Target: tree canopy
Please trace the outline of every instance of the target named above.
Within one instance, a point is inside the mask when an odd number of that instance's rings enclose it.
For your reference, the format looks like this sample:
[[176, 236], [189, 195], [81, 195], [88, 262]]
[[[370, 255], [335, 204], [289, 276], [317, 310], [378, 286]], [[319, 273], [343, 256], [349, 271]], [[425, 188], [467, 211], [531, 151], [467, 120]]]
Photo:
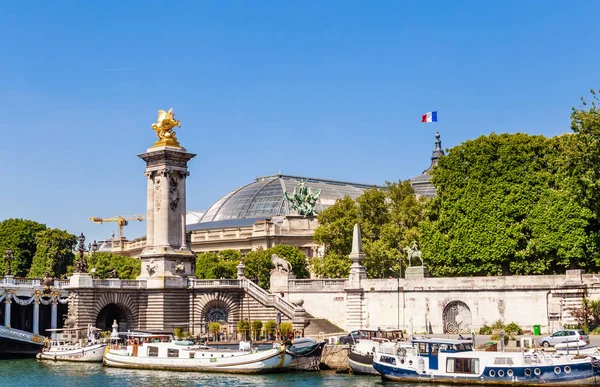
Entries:
[[73, 264], [74, 257], [73, 248], [77, 240], [76, 236], [65, 231], [57, 229], [45, 229], [37, 233], [35, 238], [36, 246], [36, 250], [28, 276], [32, 278], [41, 278], [48, 274], [53, 277], [60, 277], [66, 273], [69, 265]]
[[110, 277], [112, 270], [116, 270], [117, 277], [121, 279], [135, 279], [141, 274], [141, 263], [140, 259], [132, 257], [118, 255], [107, 252], [95, 252], [95, 253], [85, 256], [88, 266], [88, 270], [91, 272], [93, 268], [93, 274], [95, 278], [105, 279]]
[[409, 181], [400, 181], [395, 183], [388, 182], [385, 189], [372, 188], [367, 190], [355, 201], [348, 197], [337, 200], [335, 204], [318, 214], [319, 225], [313, 237], [315, 242], [324, 244], [326, 248], [324, 258], [315, 257], [311, 261], [312, 270], [318, 277], [339, 278], [348, 276], [351, 263], [348, 257], [351, 251], [354, 224], [358, 223], [361, 227], [363, 248], [367, 257], [363, 263], [370, 278], [380, 278], [399, 275], [401, 267], [407, 267], [406, 254], [401, 250], [419, 239], [420, 233], [418, 227], [419, 222], [424, 219], [426, 198], [418, 199]]
[[[13, 275], [20, 277], [26, 276], [31, 266], [33, 258], [36, 252], [36, 236], [38, 232], [46, 229], [45, 225], [34, 221], [22, 219], [10, 218], [0, 222], [0, 256], [1, 258], [9, 247], [13, 252], [14, 258], [11, 265]], [[3, 274], [5, 270], [5, 263], [2, 258], [0, 261], [0, 270]]]
[[307, 267], [307, 260], [305, 254], [301, 252], [298, 248], [288, 245], [280, 244], [268, 249], [260, 249], [248, 252], [242, 259], [241, 253], [237, 250], [225, 250], [218, 252], [211, 252], [201, 253], [197, 255], [196, 266], [196, 276], [201, 279], [233, 278], [237, 278], [237, 266], [242, 260], [245, 267], [245, 277], [255, 281], [262, 288], [268, 289], [270, 285], [270, 272], [274, 269], [271, 259], [272, 254], [276, 254], [285, 259], [292, 265], [292, 271], [297, 278], [309, 278], [309, 273]]
[[586, 202], [577, 199], [577, 179], [572, 178], [576, 166], [581, 167], [579, 162], [573, 163], [570, 159], [582, 140], [577, 134], [549, 138], [518, 133], [483, 136], [452, 148], [433, 171], [433, 181], [439, 192], [430, 205], [428, 220], [422, 223], [422, 248], [431, 273], [441, 276], [498, 275], [521, 274], [554, 274], [576, 267], [596, 270], [598, 266], [594, 259], [593, 234], [589, 228], [596, 216]]

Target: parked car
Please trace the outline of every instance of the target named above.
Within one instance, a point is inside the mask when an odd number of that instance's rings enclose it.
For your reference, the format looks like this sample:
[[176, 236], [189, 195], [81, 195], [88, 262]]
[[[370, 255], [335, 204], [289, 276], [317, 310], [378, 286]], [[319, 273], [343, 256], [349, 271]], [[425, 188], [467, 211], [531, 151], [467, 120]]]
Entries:
[[584, 345], [590, 345], [590, 339], [588, 335], [584, 331], [575, 329], [566, 329], [557, 331], [551, 335], [544, 337], [539, 340], [539, 344], [544, 347], [555, 346], [556, 344], [569, 342], [570, 343], [585, 343]]
[[358, 330], [353, 330], [355, 331], [351, 331], [348, 335], [342, 336], [339, 339], [339, 343], [342, 344], [353, 344], [359, 341], [361, 336], [360, 331]]

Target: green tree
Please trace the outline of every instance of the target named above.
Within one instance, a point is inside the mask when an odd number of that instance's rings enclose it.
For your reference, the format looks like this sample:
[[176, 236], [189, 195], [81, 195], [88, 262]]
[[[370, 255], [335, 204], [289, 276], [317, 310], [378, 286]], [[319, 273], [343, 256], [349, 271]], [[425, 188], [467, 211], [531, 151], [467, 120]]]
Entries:
[[348, 196], [336, 201], [333, 205], [319, 213], [317, 217], [319, 224], [313, 235], [313, 240], [317, 243], [325, 245], [325, 253], [324, 257], [313, 257], [310, 261], [312, 271], [317, 277], [332, 278], [340, 278], [348, 276], [351, 262], [348, 256], [351, 250], [352, 244], [352, 237], [354, 224], [358, 223], [358, 204]]
[[214, 334], [215, 338], [215, 341], [219, 341], [220, 340], [220, 336], [221, 324], [218, 322], [212, 322], [208, 324], [209, 331]]
[[300, 279], [305, 278], [309, 278], [310, 274], [308, 270], [308, 263], [306, 255], [302, 251], [296, 247], [290, 245], [280, 244], [267, 250], [267, 253], [271, 258], [272, 254], [276, 254], [282, 258], [288, 261], [292, 266], [292, 271], [296, 278]]
[[271, 256], [268, 250], [259, 249], [259, 250], [252, 251], [246, 254], [243, 262], [245, 266], [245, 277], [246, 277], [257, 282], [258, 286], [264, 289], [269, 289], [270, 285], [270, 274], [274, 267], [271, 260]]
[[235, 278], [237, 278], [237, 271], [236, 267], [241, 260], [241, 254], [239, 251], [230, 249], [217, 252], [219, 253], [211, 252], [201, 253], [197, 255], [196, 266], [196, 276], [201, 279]]
[[422, 241], [421, 246], [433, 275], [450, 276], [528, 274], [549, 274], [560, 273], [573, 266], [596, 268], [587, 251], [591, 240], [589, 226], [594, 214], [574, 198], [572, 192], [573, 185], [566, 178], [569, 174], [564, 150], [566, 143], [572, 146], [579, 141], [579, 137], [563, 136], [552, 138], [517, 133], [483, 136], [452, 148], [433, 171], [433, 181], [439, 192], [430, 204], [427, 221], [421, 223]]
[[254, 320], [251, 325], [252, 325], [253, 340], [259, 340], [260, 337], [260, 333], [263, 327], [263, 324], [261, 320]]
[[36, 251], [28, 276], [32, 278], [43, 278], [47, 272], [51, 277], [60, 277], [67, 272], [68, 266], [73, 264], [74, 257], [73, 248], [77, 240], [76, 236], [65, 231], [53, 228], [55, 229], [46, 229], [38, 232], [35, 239], [36, 243]]
[[405, 260], [402, 248], [419, 240], [420, 231], [418, 225], [425, 218], [426, 198], [418, 199], [409, 181], [400, 181], [395, 183], [388, 182], [385, 189], [372, 188], [365, 191], [355, 202], [349, 196], [339, 200], [333, 205], [319, 214], [319, 225], [314, 235], [315, 242], [326, 245], [325, 257], [321, 258], [316, 257], [311, 260], [312, 271], [319, 277], [339, 278], [348, 276], [351, 262], [348, 257], [351, 251], [354, 224], [358, 223], [361, 227], [363, 247], [366, 257], [363, 262], [369, 278], [381, 278], [393, 275], [399, 275], [401, 258]]
[[287, 337], [293, 332], [293, 327], [292, 323], [288, 322], [282, 322], [279, 326], [279, 331], [282, 337], [286, 338]]
[[[0, 256], [2, 256], [9, 247], [13, 252], [14, 258], [11, 265], [13, 275], [22, 277], [26, 276], [31, 266], [33, 258], [36, 252], [36, 246], [35, 237], [38, 232], [47, 229], [45, 225], [34, 221], [22, 219], [10, 218], [0, 222]], [[3, 259], [0, 262], [0, 272], [5, 273], [5, 263]]]
[[106, 252], [97, 252], [83, 257], [87, 260], [89, 272], [93, 270], [94, 277], [102, 279], [105, 279], [110, 277], [113, 270], [116, 270], [117, 277], [121, 279], [134, 279], [141, 274], [141, 261], [137, 258], [122, 256]]
[[277, 323], [275, 322], [277, 321], [271, 320], [264, 322], [264, 328], [265, 334], [268, 340], [270, 335], [274, 334], [277, 328]]
[[247, 340], [249, 335], [250, 329], [250, 324], [248, 320], [239, 320], [237, 324], [237, 329], [238, 331], [242, 336], [244, 340]]

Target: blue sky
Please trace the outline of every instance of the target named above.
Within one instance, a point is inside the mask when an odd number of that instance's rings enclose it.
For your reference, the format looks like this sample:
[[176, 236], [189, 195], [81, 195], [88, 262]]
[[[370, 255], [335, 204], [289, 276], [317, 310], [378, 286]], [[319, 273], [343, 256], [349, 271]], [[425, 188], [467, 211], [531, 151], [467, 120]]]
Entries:
[[[151, 2], [119, 1], [1, 2], [2, 59], [0, 63], [0, 110], [2, 114], [0, 219], [15, 217], [31, 219], [97, 240], [109, 235], [115, 226], [91, 224], [89, 217], [145, 213], [144, 162], [136, 157], [156, 141], [151, 126], [158, 110], [173, 107], [182, 124], [177, 134], [183, 146], [198, 156], [189, 163], [188, 210], [204, 210], [225, 193], [262, 175], [282, 173], [374, 184], [409, 179], [428, 167], [436, 130], [440, 131], [444, 149], [491, 132], [521, 132], [551, 136], [569, 131], [569, 111], [590, 88], [599, 88], [598, 3], [589, 1], [376, 1], [304, 1], [227, 1]], [[145, 234], [145, 224], [129, 225], [124, 232], [130, 239]], [[422, 113], [438, 110], [439, 124], [420, 124]]]

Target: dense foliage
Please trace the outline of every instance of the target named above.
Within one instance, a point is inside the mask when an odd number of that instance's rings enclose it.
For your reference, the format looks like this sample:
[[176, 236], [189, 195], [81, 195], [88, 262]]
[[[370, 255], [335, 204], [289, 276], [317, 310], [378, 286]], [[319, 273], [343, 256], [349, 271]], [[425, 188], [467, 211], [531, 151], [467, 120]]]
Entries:
[[307, 258], [298, 248], [287, 245], [277, 245], [266, 250], [260, 249], [249, 252], [242, 258], [240, 251], [234, 250], [224, 250], [220, 252], [209, 252], [198, 254], [196, 264], [196, 277], [203, 279], [232, 278], [237, 278], [237, 266], [241, 260], [245, 266], [245, 277], [255, 281], [261, 288], [268, 289], [270, 285], [270, 275], [274, 267], [271, 261], [271, 257], [274, 253], [287, 260], [292, 266], [292, 271], [297, 278], [309, 278], [309, 273], [307, 267]]
[[237, 276], [237, 271], [236, 267], [241, 260], [241, 253], [236, 250], [224, 250], [217, 253], [211, 252], [202, 253], [197, 255], [196, 265], [196, 269], [195, 273], [198, 278], [203, 279], [234, 278]]
[[380, 278], [399, 275], [401, 267], [405, 268], [408, 263], [403, 248], [419, 240], [418, 223], [424, 219], [426, 199], [416, 197], [409, 181], [388, 183], [386, 189], [369, 188], [355, 201], [348, 197], [341, 199], [318, 215], [319, 225], [314, 234], [315, 242], [324, 244], [326, 248], [324, 258], [315, 257], [311, 261], [312, 270], [318, 277], [340, 278], [348, 276], [351, 263], [348, 256], [351, 251], [354, 224], [358, 223], [361, 227], [363, 248], [367, 257], [363, 263], [370, 278]]
[[65, 231], [57, 229], [46, 229], [36, 233], [36, 250], [28, 276], [32, 278], [43, 278], [47, 274], [53, 277], [59, 277], [66, 273], [69, 266], [73, 264], [74, 257], [73, 248], [77, 240], [76, 236]]
[[561, 273], [570, 268], [597, 270], [597, 215], [588, 204], [594, 195], [591, 190], [582, 190], [577, 184], [580, 178], [574, 178], [573, 170], [582, 166], [572, 160], [574, 149], [578, 149], [581, 138], [576, 134], [549, 138], [518, 133], [483, 136], [452, 148], [433, 171], [433, 181], [439, 193], [432, 201], [427, 221], [422, 224], [422, 247], [431, 272], [439, 276], [499, 275], [522, 274], [548, 274]]
[[134, 279], [140, 275], [141, 271], [141, 261], [137, 258], [117, 255], [106, 252], [97, 252], [93, 254], [85, 256], [88, 264], [88, 270], [93, 273], [93, 277], [104, 279], [110, 277], [112, 271], [115, 270], [118, 278], [123, 279]]
[[[13, 252], [14, 258], [11, 265], [13, 275], [20, 277], [26, 276], [30, 268], [36, 252], [36, 236], [38, 232], [46, 229], [45, 225], [30, 220], [9, 218], [0, 222], [0, 256], [3, 256], [9, 247]], [[5, 262], [2, 258], [0, 261], [0, 271], [3, 275], [5, 271]]]

